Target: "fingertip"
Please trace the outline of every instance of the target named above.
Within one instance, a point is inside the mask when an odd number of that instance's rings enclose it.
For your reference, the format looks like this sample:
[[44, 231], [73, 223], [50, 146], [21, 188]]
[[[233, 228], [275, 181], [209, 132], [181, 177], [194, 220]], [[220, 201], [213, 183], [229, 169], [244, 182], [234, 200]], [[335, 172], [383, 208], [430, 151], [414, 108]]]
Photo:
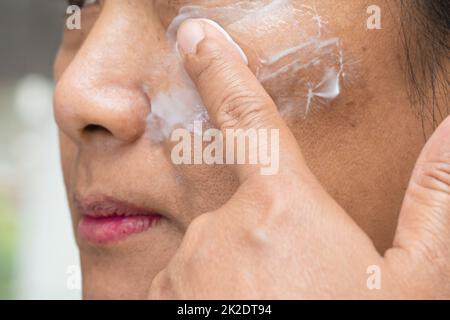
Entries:
[[196, 19], [188, 19], [181, 24], [177, 32], [177, 47], [181, 53], [186, 54], [195, 54], [197, 51], [198, 44], [205, 38], [205, 34], [202, 23]]
[[248, 65], [248, 58], [244, 51], [243, 50], [234, 40], [227, 31], [223, 28], [216, 22], [212, 20], [204, 18], [205, 19], [200, 19], [200, 20], [213, 28], [221, 34], [236, 50], [242, 59], [245, 64]]
[[248, 66], [248, 58], [242, 49], [225, 30], [216, 22], [212, 20], [204, 18], [199, 19], [187, 19], [181, 24], [177, 32], [177, 49], [183, 54], [196, 54], [198, 45], [206, 38], [224, 40], [238, 53], [244, 63]]

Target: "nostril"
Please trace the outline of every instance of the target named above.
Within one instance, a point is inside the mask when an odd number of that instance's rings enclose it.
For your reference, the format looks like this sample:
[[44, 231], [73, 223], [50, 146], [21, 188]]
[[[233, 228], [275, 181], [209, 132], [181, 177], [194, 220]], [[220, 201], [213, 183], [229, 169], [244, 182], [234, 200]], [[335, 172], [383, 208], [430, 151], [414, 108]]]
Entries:
[[85, 133], [105, 133], [110, 134], [112, 135], [111, 131], [104, 127], [100, 125], [94, 124], [90, 124], [86, 126], [85, 126], [82, 131]]

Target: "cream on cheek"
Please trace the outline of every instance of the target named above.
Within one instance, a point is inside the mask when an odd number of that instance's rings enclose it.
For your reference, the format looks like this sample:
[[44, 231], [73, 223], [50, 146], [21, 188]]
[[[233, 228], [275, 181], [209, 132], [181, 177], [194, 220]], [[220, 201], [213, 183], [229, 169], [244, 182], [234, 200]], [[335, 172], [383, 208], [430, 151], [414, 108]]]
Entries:
[[[319, 14], [313, 2], [309, 5], [303, 1], [277, 0], [239, 2], [219, 7], [210, 7], [199, 5], [182, 7], [167, 29], [167, 36], [174, 51], [176, 51], [176, 33], [180, 23], [189, 18], [206, 18], [218, 22], [244, 50], [248, 57], [257, 77], [275, 101], [282, 114], [286, 116], [291, 115], [306, 116], [317, 103], [329, 102], [341, 94], [341, 81], [345, 77], [344, 62], [344, 55], [340, 39], [332, 34], [327, 28], [327, 23]], [[148, 120], [152, 139], [157, 142], [166, 139], [176, 127], [192, 128], [195, 120], [207, 121], [208, 117], [199, 94], [183, 68], [178, 54], [177, 81], [167, 90], [159, 92], [152, 100], [152, 111]]]

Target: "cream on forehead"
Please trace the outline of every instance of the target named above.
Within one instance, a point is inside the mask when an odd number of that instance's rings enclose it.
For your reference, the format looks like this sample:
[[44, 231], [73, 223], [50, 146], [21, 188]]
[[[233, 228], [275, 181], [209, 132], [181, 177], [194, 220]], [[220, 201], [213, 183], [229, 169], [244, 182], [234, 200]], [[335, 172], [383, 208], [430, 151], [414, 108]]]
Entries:
[[[295, 113], [304, 116], [311, 110], [315, 101], [326, 102], [335, 98], [341, 93], [340, 83], [344, 74], [344, 56], [340, 40], [328, 32], [326, 26], [327, 22], [319, 15], [314, 5], [293, 5], [291, 0], [279, 0], [265, 1], [243, 1], [224, 6], [210, 8], [199, 5], [182, 7], [167, 29], [167, 37], [175, 51], [176, 33], [181, 23], [188, 18], [206, 18], [218, 22], [239, 43], [246, 46], [247, 53], [256, 58], [251, 62], [256, 63], [256, 77], [268, 90], [283, 114]], [[168, 137], [173, 130], [178, 127], [191, 128], [195, 120], [207, 120], [207, 114], [195, 86], [184, 71], [180, 61], [181, 78], [167, 91], [158, 93], [152, 100], [152, 112], [149, 117], [149, 124], [152, 138], [159, 141]]]

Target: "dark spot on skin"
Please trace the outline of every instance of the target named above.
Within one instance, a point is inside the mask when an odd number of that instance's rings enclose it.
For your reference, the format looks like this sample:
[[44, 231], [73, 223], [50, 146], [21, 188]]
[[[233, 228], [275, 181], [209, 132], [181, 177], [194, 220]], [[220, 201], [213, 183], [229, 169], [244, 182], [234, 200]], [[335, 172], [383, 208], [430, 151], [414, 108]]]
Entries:
[[348, 107], [352, 107], [356, 104], [355, 103], [354, 101], [350, 101], [346, 103], [346, 106]]
[[367, 50], [367, 49], [364, 45], [362, 48], [363, 53], [364, 52], [368, 51]]
[[[342, 114], [341, 114], [345, 121], [351, 128], [355, 128], [357, 127], [357, 123], [356, 119], [352, 119], [354, 118], [348, 113], [348, 110], [344, 112], [345, 108], [342, 110]], [[355, 107], [356, 106], [356, 102], [353, 100], [349, 100], [351, 101], [345, 102], [345, 107], [349, 108], [351, 109]]]

